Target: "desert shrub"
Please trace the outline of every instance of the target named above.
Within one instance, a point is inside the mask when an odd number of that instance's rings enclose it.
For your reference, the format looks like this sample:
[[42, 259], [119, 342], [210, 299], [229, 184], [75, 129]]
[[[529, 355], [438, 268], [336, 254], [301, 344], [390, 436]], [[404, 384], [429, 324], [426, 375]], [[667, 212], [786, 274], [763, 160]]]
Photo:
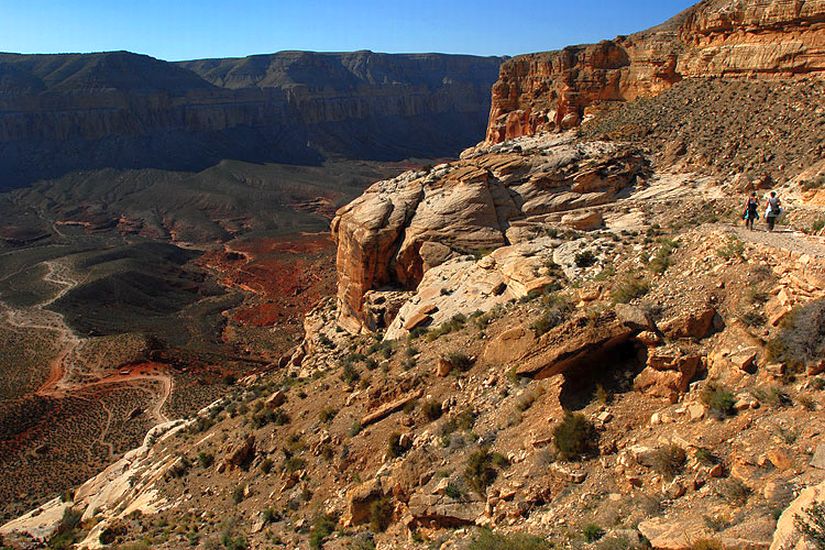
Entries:
[[816, 377], [811, 380], [811, 386], [814, 390], [819, 391], [825, 390], [825, 378], [817, 377]]
[[818, 406], [817, 401], [807, 395], [800, 395], [797, 400], [800, 405], [806, 410], [812, 412], [817, 410]]
[[777, 386], [772, 386], [766, 389], [764, 388], [757, 388], [752, 393], [758, 400], [775, 408], [781, 408], [791, 406], [793, 403], [792, 399], [789, 394], [779, 387]]
[[564, 295], [557, 293], [553, 293], [545, 295], [544, 302], [544, 308], [540, 317], [531, 324], [530, 327], [538, 337], [567, 320], [574, 307], [569, 298]]
[[243, 485], [239, 485], [234, 488], [232, 495], [233, 501], [236, 504], [238, 504], [244, 500], [245, 487]]
[[614, 302], [619, 303], [628, 303], [645, 295], [650, 291], [650, 284], [645, 280], [637, 277], [632, 274], [628, 274], [617, 281], [611, 291], [611, 295]]
[[594, 397], [599, 404], [605, 405], [609, 404], [612, 399], [612, 396], [608, 390], [601, 384], [597, 384], [594, 394]]
[[811, 228], [811, 232], [815, 233], [821, 231], [824, 227], [825, 229], [825, 217], [819, 217], [819, 218], [815, 220], [812, 224]]
[[563, 421], [553, 429], [554, 443], [560, 458], [564, 460], [575, 460], [582, 456], [590, 454], [596, 449], [597, 435], [595, 428], [591, 422], [582, 414], [566, 412]]
[[214, 462], [214, 454], [208, 453], [201, 451], [198, 455], [198, 461], [199, 465], [203, 468], [208, 468], [212, 466]]
[[597, 258], [591, 250], [587, 249], [577, 253], [574, 258], [574, 262], [577, 267], [581, 268], [585, 268], [593, 266], [597, 262]]
[[582, 533], [584, 538], [587, 543], [592, 543], [602, 538], [606, 531], [596, 524], [590, 523], [584, 526]]
[[99, 542], [103, 545], [112, 545], [118, 538], [126, 535], [127, 531], [126, 527], [122, 525], [111, 525], [103, 529], [100, 533], [98, 537]]
[[768, 342], [769, 361], [784, 362], [792, 369], [800, 369], [808, 364], [817, 360], [825, 355], [825, 332], [822, 328], [825, 324], [825, 299], [820, 299], [796, 308], [784, 319], [777, 335]]
[[274, 465], [274, 461], [270, 458], [266, 458], [261, 462], [260, 466], [260, 470], [265, 474], [269, 474], [271, 471]]
[[328, 423], [332, 421], [336, 416], [338, 411], [330, 407], [324, 407], [319, 413], [319, 420], [323, 423]]
[[187, 475], [192, 465], [191, 460], [187, 457], [183, 455], [180, 455], [177, 460], [173, 463], [168, 472], [170, 477], [177, 478], [181, 478]]
[[269, 507], [264, 510], [262, 514], [262, 518], [265, 524], [269, 524], [279, 522], [282, 518], [281, 513], [277, 511], [273, 508]]
[[408, 371], [415, 367], [417, 363], [417, 361], [415, 357], [405, 357], [402, 361], [401, 365], [403, 370]]
[[661, 239], [659, 247], [654, 255], [648, 263], [648, 269], [657, 274], [663, 274], [668, 268], [671, 262], [670, 258], [674, 250], [678, 247], [678, 243], [671, 239]]
[[323, 546], [323, 540], [334, 532], [338, 521], [332, 516], [324, 514], [317, 516], [313, 522], [313, 524], [310, 535], [310, 548], [314, 550], [320, 550]]
[[450, 482], [445, 489], [445, 495], [452, 499], [457, 500], [463, 498], [463, 492], [460, 487], [457, 483]]
[[744, 243], [738, 238], [734, 236], [730, 236], [726, 241], [724, 245], [717, 249], [718, 256], [725, 260], [729, 260], [735, 258], [742, 258], [744, 251]]
[[252, 426], [257, 429], [264, 427], [270, 423], [274, 423], [276, 425], [283, 425], [289, 423], [289, 416], [283, 410], [279, 409], [272, 410], [266, 409], [255, 413], [252, 415], [251, 420]]
[[233, 375], [231, 374], [227, 374], [229, 375], [225, 375], [222, 379], [222, 383], [227, 386], [233, 386], [237, 382], [237, 378]]
[[751, 489], [737, 478], [729, 478], [720, 481], [717, 485], [716, 490], [716, 494], [731, 505], [738, 506], [743, 506], [747, 501], [751, 493]]
[[825, 503], [816, 502], [807, 508], [803, 509], [803, 516], [797, 515], [794, 519], [796, 527], [814, 544], [816, 548], [825, 548]]
[[694, 456], [697, 462], [706, 466], [712, 466], [719, 463], [720, 459], [716, 456], [709, 450], [705, 448], [698, 448], [695, 452]]
[[457, 313], [451, 318], [437, 327], [429, 330], [427, 333], [426, 337], [428, 341], [433, 341], [442, 336], [461, 329], [466, 325], [467, 320], [466, 316], [460, 313]]
[[360, 433], [362, 429], [362, 425], [361, 424], [358, 420], [354, 420], [348, 431], [348, 433], [350, 437], [354, 437]]
[[652, 469], [667, 479], [672, 479], [682, 472], [686, 463], [687, 456], [684, 450], [677, 445], [670, 444], [657, 449], [652, 453], [651, 460]]
[[523, 533], [512, 533], [508, 534], [496, 533], [486, 528], [478, 531], [468, 546], [468, 550], [549, 550], [554, 547], [551, 543], [540, 537]]
[[80, 524], [82, 516], [82, 512], [70, 507], [64, 509], [63, 515], [54, 536], [48, 541], [48, 547], [55, 549], [68, 549], [73, 546], [76, 536], [76, 532]]
[[516, 399], [515, 406], [518, 411], [524, 412], [531, 408], [537, 399], [544, 393], [543, 389], [540, 385], [539, 387], [525, 391]]
[[353, 385], [360, 379], [360, 375], [358, 371], [355, 366], [351, 362], [345, 361], [343, 365], [342, 370], [340, 377], [342, 381], [348, 385]]
[[462, 372], [468, 371], [473, 365], [473, 360], [469, 356], [462, 352], [451, 352], [446, 356], [447, 361], [453, 366], [455, 370]]
[[428, 400], [423, 403], [422, 408], [425, 417], [430, 421], [434, 421], [441, 417], [443, 412], [442, 407], [440, 403], [434, 400]]
[[283, 465], [283, 469], [289, 473], [293, 473], [302, 470], [306, 465], [306, 461], [300, 457], [294, 456], [289, 456], [284, 459]]
[[373, 501], [370, 505], [370, 526], [373, 532], [384, 532], [388, 528], [392, 521], [393, 511], [393, 506], [389, 498], [385, 496]]
[[707, 384], [700, 394], [701, 401], [709, 408], [710, 412], [720, 419], [731, 416], [735, 413], [734, 405], [735, 401], [734, 395], [724, 386], [714, 382]]
[[402, 444], [403, 440], [401, 435], [397, 433], [392, 433], [389, 437], [388, 444], [388, 448], [389, 452], [392, 457], [399, 457], [406, 453], [409, 449], [409, 445]]
[[742, 322], [751, 327], [759, 327], [764, 326], [767, 321], [767, 319], [764, 314], [758, 311], [748, 311], [741, 316], [740, 319]]
[[494, 482], [498, 475], [497, 468], [502, 469], [508, 466], [507, 459], [498, 453], [490, 453], [488, 448], [483, 447], [469, 455], [464, 472], [464, 478], [473, 490], [482, 496], [486, 494], [487, 487]]

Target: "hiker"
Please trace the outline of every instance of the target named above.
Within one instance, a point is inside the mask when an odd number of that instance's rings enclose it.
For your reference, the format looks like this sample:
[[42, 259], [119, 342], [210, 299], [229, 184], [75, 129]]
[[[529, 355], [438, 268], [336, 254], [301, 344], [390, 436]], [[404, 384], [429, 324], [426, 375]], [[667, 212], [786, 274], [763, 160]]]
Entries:
[[766, 203], [766, 212], [765, 216], [769, 231], [773, 231], [775, 226], [776, 221], [782, 213], [781, 202], [777, 196], [775, 191], [771, 191], [768, 199]]
[[758, 201], [756, 192], [752, 192], [746, 203], [743, 218], [745, 220], [747, 229], [753, 230], [754, 226], [754, 221], [759, 218], [758, 209]]

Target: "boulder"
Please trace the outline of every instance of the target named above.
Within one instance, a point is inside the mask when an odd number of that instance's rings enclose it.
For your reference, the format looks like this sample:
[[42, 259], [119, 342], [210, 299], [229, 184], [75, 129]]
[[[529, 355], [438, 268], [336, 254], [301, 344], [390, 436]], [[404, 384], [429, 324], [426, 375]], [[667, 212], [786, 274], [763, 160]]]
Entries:
[[634, 388], [641, 393], [666, 398], [673, 402], [678, 401], [678, 396], [686, 391], [690, 383], [702, 367], [702, 356], [695, 353], [687, 352], [671, 345], [653, 349], [648, 356], [646, 367], [634, 380]]
[[574, 366], [583, 364], [592, 359], [600, 357], [616, 347], [627, 342], [640, 331], [639, 320], [646, 317], [641, 311], [630, 315], [631, 309], [624, 308], [617, 311], [605, 311], [595, 319], [589, 319], [584, 315], [580, 315], [542, 335], [528, 352], [517, 359], [517, 374], [540, 379], [559, 374]]
[[270, 397], [266, 399], [265, 404], [267, 408], [273, 409], [278, 408], [286, 402], [286, 396], [285, 392], [279, 390], [274, 392]]
[[404, 396], [393, 401], [382, 405], [372, 412], [362, 417], [360, 423], [363, 428], [378, 421], [403, 408], [409, 403], [419, 398], [423, 395], [423, 390], [420, 390]]
[[819, 444], [816, 448], [812, 457], [809, 463], [812, 467], [825, 470], [825, 444]]
[[595, 211], [588, 211], [572, 213], [562, 216], [561, 223], [566, 226], [581, 231], [590, 231], [601, 228], [604, 224], [604, 220], [600, 212], [593, 210]]
[[505, 364], [523, 355], [527, 352], [535, 345], [536, 339], [533, 331], [525, 326], [519, 326], [506, 330], [499, 334], [488, 342], [485, 346], [481, 357], [484, 362], [495, 364]]
[[383, 496], [384, 492], [379, 479], [375, 478], [351, 489], [347, 494], [347, 507], [345, 512], [340, 521], [344, 527], [350, 527], [370, 521], [370, 507], [372, 503]]
[[713, 322], [716, 315], [716, 310], [711, 307], [686, 312], [674, 318], [668, 320], [660, 324], [661, 331], [669, 338], [692, 338], [701, 339], [708, 335], [713, 327]]
[[228, 469], [237, 468], [244, 468], [251, 463], [255, 453], [255, 447], [256, 439], [254, 435], [250, 434], [240, 442], [230, 449], [226, 456], [224, 463]]

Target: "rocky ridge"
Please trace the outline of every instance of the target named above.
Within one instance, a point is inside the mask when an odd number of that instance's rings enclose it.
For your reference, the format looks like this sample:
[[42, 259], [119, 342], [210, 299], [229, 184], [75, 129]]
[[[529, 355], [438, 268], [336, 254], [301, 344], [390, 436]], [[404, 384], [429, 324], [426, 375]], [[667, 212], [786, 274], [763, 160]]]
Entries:
[[630, 36], [623, 36], [591, 45], [572, 46], [559, 51], [518, 56], [503, 63], [498, 81], [493, 87], [493, 98], [486, 140], [494, 143], [537, 132], [570, 129], [608, 105], [657, 95], [683, 79], [702, 78], [788, 78], [819, 77], [825, 69], [825, 2], [818, 0], [799, 2], [788, 0], [743, 1], [739, 0], [708, 0], [699, 3], [661, 26]]

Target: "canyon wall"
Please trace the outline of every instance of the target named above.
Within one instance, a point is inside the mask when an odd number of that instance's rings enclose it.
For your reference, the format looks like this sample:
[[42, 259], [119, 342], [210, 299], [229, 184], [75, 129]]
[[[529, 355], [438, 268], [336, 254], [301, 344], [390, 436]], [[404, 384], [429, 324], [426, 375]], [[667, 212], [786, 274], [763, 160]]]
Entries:
[[825, 0], [709, 0], [701, 2], [658, 27], [633, 35], [590, 45], [568, 47], [560, 51], [524, 55], [509, 60], [502, 65], [498, 81], [493, 86], [491, 110], [486, 140], [494, 143], [542, 131], [553, 131], [575, 127], [588, 115], [611, 103], [656, 95], [684, 78], [721, 77], [746, 77], [789, 78], [825, 74]]
[[41, 178], [56, 177], [72, 171], [101, 168], [156, 168], [176, 170], [199, 170], [227, 158], [246, 161], [316, 164], [329, 156], [377, 160], [399, 160], [404, 158], [453, 156], [482, 137], [490, 104], [489, 89], [496, 76], [501, 59], [431, 54], [392, 55], [361, 52], [338, 54], [291, 52], [238, 59], [223, 59], [170, 63], [125, 51], [95, 54], [30, 55], [0, 54], [0, 188], [24, 185]]

